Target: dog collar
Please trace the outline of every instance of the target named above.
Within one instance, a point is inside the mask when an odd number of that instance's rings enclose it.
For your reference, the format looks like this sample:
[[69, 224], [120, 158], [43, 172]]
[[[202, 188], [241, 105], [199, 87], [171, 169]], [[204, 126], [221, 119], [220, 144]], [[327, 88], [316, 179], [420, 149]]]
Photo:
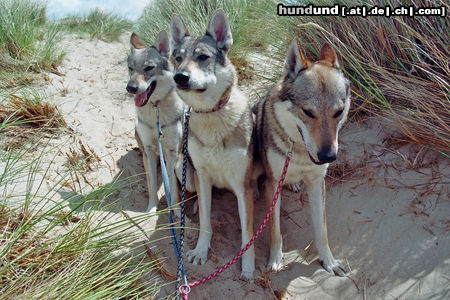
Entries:
[[194, 110], [194, 112], [199, 113], [210, 113], [218, 111], [226, 105], [230, 99], [231, 89], [231, 84], [227, 89], [222, 95], [221, 99], [213, 109], [206, 111], [198, 110]]

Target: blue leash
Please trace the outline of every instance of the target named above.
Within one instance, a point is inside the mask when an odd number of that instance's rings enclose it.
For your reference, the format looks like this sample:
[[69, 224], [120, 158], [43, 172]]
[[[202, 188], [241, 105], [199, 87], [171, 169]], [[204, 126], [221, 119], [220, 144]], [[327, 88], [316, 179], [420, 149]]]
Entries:
[[[155, 106], [154, 106], [157, 122], [156, 122], [158, 133], [158, 147], [160, 155], [160, 162], [163, 182], [167, 204], [169, 208], [169, 215], [170, 229], [174, 250], [177, 259], [178, 267], [178, 273], [181, 273], [181, 277], [183, 277], [184, 284], [187, 285], [188, 284], [185, 272], [184, 265], [182, 257], [182, 248], [181, 248], [177, 238], [177, 234], [174, 225], [173, 217], [173, 213], [171, 207], [171, 199], [169, 181], [167, 170], [162, 149], [162, 146], [160, 138], [162, 134], [161, 128], [159, 120], [159, 109]], [[182, 204], [182, 229], [184, 229], [184, 200]], [[177, 274], [177, 287], [176, 291], [178, 292], [178, 288], [180, 279], [180, 274]], [[184, 196], [184, 195], [181, 196], [183, 201]], [[182, 240], [181, 243], [182, 246]]]

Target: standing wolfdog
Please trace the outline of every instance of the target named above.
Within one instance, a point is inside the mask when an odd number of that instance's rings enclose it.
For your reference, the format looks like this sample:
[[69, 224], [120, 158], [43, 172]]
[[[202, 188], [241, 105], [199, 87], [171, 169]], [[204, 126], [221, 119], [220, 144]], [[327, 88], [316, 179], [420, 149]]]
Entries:
[[[325, 191], [324, 178], [327, 170], [328, 164], [336, 159], [338, 150], [338, 133], [347, 116], [350, 105], [349, 82], [344, 76], [338, 65], [336, 54], [329, 44], [325, 44], [321, 49], [319, 61], [312, 63], [304, 55], [295, 39], [290, 46], [284, 68], [284, 75], [255, 107], [257, 114], [257, 137], [259, 153], [266, 172], [265, 191], [266, 203], [270, 204], [284, 165], [286, 154], [293, 142], [293, 150], [292, 159], [285, 179], [287, 184], [292, 184], [304, 181], [307, 187], [314, 230], [315, 242], [323, 266], [328, 272], [342, 276], [346, 273], [341, 261], [335, 259], [330, 250], [327, 236], [325, 206]], [[269, 267], [274, 270], [280, 270], [282, 266], [282, 237], [280, 231], [280, 198], [274, 210], [270, 225], [270, 252]]]
[[[212, 186], [230, 189], [237, 196], [242, 234], [242, 246], [249, 241], [253, 233], [253, 190], [250, 185], [253, 156], [252, 136], [253, 126], [253, 118], [246, 98], [238, 88], [236, 70], [228, 59], [227, 54], [233, 41], [228, 21], [223, 11], [219, 9], [213, 14], [205, 35], [201, 37], [191, 37], [180, 16], [174, 15], [171, 24], [172, 45], [176, 71], [174, 78], [179, 96], [193, 109], [190, 124], [189, 153], [196, 171], [199, 197], [200, 232], [196, 248], [187, 252], [188, 260], [202, 264], [206, 262], [212, 234], [211, 221], [211, 198]], [[254, 246], [243, 255], [241, 278], [252, 279], [254, 270]]]

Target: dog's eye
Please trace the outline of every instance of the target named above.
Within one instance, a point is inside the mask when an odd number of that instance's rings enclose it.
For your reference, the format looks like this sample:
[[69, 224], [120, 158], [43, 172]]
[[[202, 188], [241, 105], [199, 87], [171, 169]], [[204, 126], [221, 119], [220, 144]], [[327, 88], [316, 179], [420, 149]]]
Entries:
[[198, 61], [204, 61], [208, 59], [210, 57], [204, 54], [201, 55], [200, 54], [197, 58]]
[[333, 118], [337, 118], [342, 115], [343, 111], [342, 109], [338, 111], [333, 115]]
[[175, 61], [177, 62], [181, 62], [182, 61], [182, 57], [181, 56], [177, 56], [176, 58], [175, 56]]
[[304, 114], [308, 116], [309, 117], [314, 119], [315, 117], [311, 111], [309, 110], [303, 109]]
[[152, 66], [146, 66], [148, 67], [144, 68], [144, 71], [147, 72], [151, 71], [154, 67]]
[[133, 68], [132, 67], [128, 67], [129, 71], [133, 71]]

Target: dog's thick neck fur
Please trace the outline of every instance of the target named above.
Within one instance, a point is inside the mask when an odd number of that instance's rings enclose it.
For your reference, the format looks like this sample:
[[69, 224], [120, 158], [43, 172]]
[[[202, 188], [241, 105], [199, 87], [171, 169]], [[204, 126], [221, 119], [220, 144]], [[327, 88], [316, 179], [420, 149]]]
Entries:
[[[283, 85], [284, 79], [280, 79], [269, 91], [265, 97], [265, 102], [262, 98], [260, 108], [262, 110], [261, 115], [264, 114], [264, 121], [276, 125], [271, 129], [274, 131], [260, 132], [265, 136], [257, 138], [263, 138], [267, 141], [263, 142], [269, 144], [281, 156], [285, 156], [290, 148], [290, 140], [294, 142], [293, 149], [294, 157], [306, 158], [303, 161], [307, 164], [313, 166], [313, 163], [309, 160], [305, 143], [300, 133], [297, 129], [294, 122], [286, 120], [287, 110], [289, 109], [288, 102], [284, 102], [280, 96], [283, 90]], [[270, 166], [267, 162], [265, 167], [270, 168]], [[263, 130], [267, 128], [266, 126]]]
[[238, 128], [247, 128], [249, 124], [247, 124], [247, 113], [249, 113], [248, 104], [245, 102], [241, 102], [242, 98], [245, 97], [239, 89], [232, 87], [230, 94], [230, 99], [226, 105], [216, 112], [208, 113], [193, 113], [190, 124], [190, 130], [194, 138], [195, 138], [205, 145], [214, 146], [226, 146], [224, 141], [231, 135], [238, 131]]
[[230, 100], [231, 88], [233, 87], [229, 86], [222, 95], [217, 104], [211, 109], [206, 111], [198, 110], [194, 110], [194, 112], [199, 113], [212, 113], [217, 111], [224, 107], [228, 102]]

